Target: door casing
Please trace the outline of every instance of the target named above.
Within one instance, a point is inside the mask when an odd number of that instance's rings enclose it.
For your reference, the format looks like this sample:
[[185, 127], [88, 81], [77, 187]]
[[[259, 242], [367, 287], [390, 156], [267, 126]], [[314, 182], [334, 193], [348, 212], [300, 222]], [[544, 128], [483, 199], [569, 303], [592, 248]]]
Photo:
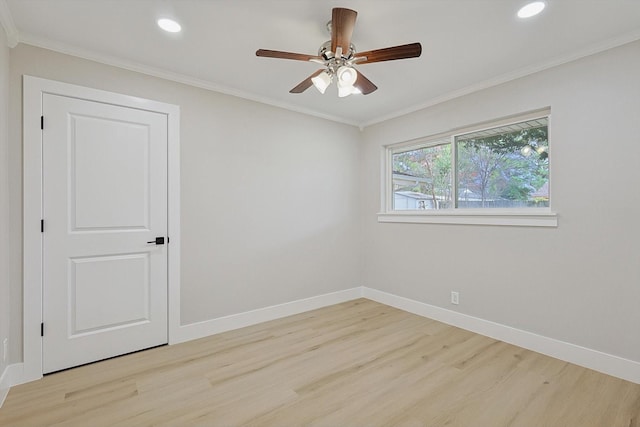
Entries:
[[176, 342], [180, 327], [180, 143], [180, 108], [176, 105], [29, 76], [25, 75], [23, 81], [23, 246], [23, 369], [22, 382], [37, 380], [43, 376], [41, 324], [42, 320], [43, 292], [43, 234], [40, 227], [43, 213], [42, 159], [42, 136], [41, 127], [42, 105], [42, 94], [47, 93], [123, 106], [166, 114], [168, 126], [168, 234], [171, 243], [167, 246], [168, 256], [168, 332], [169, 344]]

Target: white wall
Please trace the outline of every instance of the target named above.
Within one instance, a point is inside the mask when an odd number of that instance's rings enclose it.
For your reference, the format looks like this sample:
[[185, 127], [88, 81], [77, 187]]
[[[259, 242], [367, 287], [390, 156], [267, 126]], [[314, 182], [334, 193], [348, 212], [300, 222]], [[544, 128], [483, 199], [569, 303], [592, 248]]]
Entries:
[[[640, 210], [640, 41], [447, 102], [367, 128], [364, 133], [361, 184], [362, 188], [363, 285], [401, 296], [636, 361], [640, 361]], [[552, 209], [558, 213], [558, 228], [542, 228], [421, 224], [378, 224], [381, 146], [548, 106], [551, 106], [550, 137], [551, 186]], [[460, 305], [454, 306], [449, 303], [451, 289], [460, 292]]]
[[2, 347], [4, 339], [9, 337], [10, 300], [9, 271], [9, 256], [10, 250], [8, 234], [9, 228], [9, 210], [8, 135], [9, 75], [9, 51], [4, 30], [0, 27], [0, 375], [1, 377], [7, 365], [2, 356]]
[[[11, 219], [12, 275], [12, 340], [21, 344], [21, 326], [22, 168], [22, 123], [21, 76], [25, 74], [177, 104], [181, 107], [181, 133], [182, 325], [360, 286], [358, 235], [359, 130], [352, 127], [156, 78], [21, 44], [11, 50], [10, 137]], [[22, 360], [21, 350], [13, 350], [12, 361]]]

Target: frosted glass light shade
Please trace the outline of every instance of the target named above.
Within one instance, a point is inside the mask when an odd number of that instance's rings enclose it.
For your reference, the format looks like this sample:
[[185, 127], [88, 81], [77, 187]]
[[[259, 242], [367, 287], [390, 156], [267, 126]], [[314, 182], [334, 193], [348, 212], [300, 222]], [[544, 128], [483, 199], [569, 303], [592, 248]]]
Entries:
[[355, 82], [357, 78], [357, 72], [353, 68], [345, 66], [341, 66], [337, 71], [338, 83], [342, 85], [348, 86], [352, 86]]
[[341, 97], [345, 97], [351, 95], [353, 87], [351, 86], [347, 86], [338, 84], [338, 96]]
[[321, 94], [324, 94], [328, 86], [330, 85], [331, 81], [331, 76], [325, 71], [324, 71], [319, 74], [311, 79], [312, 83]]

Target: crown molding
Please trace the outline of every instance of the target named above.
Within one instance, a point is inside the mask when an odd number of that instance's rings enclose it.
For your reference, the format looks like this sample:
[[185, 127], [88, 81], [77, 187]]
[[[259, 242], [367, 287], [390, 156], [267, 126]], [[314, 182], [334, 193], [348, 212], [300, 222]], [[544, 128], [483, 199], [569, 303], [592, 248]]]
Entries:
[[21, 43], [100, 63], [179, 83], [252, 101], [335, 122], [358, 127], [359, 123], [337, 116], [322, 113], [287, 103], [274, 100], [237, 89], [187, 75], [173, 72], [107, 55], [97, 53], [77, 47], [28, 34], [20, 33], [20, 43]]
[[19, 40], [19, 34], [14, 22], [6, 0], [0, 0], [0, 23], [4, 29], [7, 39], [7, 43], [8, 47], [13, 48], [18, 44]]
[[639, 40], [640, 40], [640, 29], [589, 46], [569, 54], [556, 57], [548, 61], [536, 64], [513, 71], [463, 88], [458, 90], [452, 91], [431, 99], [425, 102], [372, 120], [361, 124], [362, 129], [363, 128], [425, 109], [444, 102], [448, 101], [508, 82], [555, 67], [614, 48]]

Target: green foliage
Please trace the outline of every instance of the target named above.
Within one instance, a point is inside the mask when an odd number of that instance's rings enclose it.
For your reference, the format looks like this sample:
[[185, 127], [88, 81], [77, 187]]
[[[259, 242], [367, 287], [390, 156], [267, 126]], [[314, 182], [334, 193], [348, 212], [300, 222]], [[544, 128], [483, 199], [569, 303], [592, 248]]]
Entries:
[[[477, 147], [483, 146], [488, 147], [494, 152], [503, 154], [516, 152], [528, 145], [534, 149], [541, 147], [546, 147], [548, 144], [548, 126], [543, 126], [536, 128], [530, 128], [506, 133], [502, 133], [492, 136], [488, 136], [477, 138], [466, 138], [463, 136], [458, 138], [458, 141], [463, 141], [467, 144]], [[539, 156], [543, 159], [548, 158], [548, 153], [545, 151]]]

